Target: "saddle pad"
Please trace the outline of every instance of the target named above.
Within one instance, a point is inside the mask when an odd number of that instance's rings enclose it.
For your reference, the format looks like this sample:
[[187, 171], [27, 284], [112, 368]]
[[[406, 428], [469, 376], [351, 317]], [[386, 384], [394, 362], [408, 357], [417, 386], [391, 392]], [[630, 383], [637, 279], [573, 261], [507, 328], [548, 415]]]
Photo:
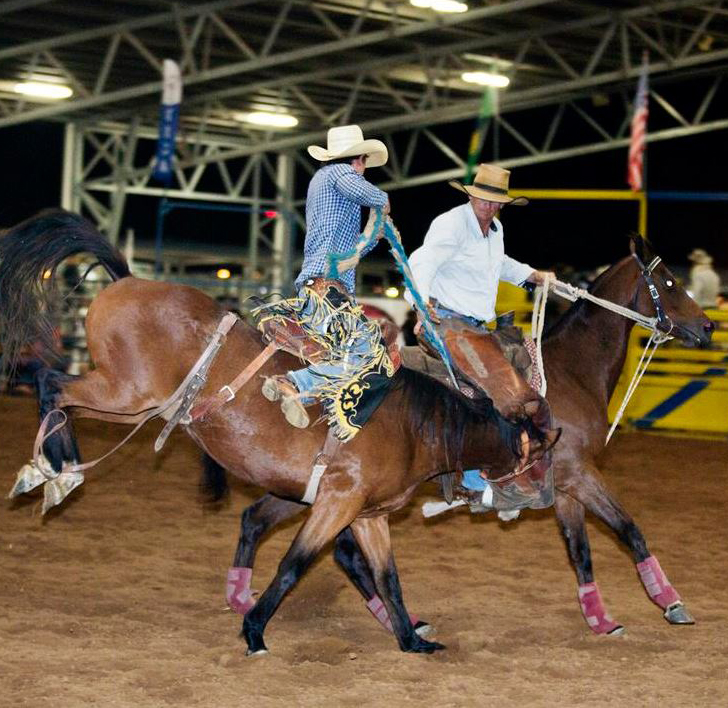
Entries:
[[[401, 362], [407, 368], [415, 370], [428, 376], [449, 387], [454, 388], [448, 372], [443, 362], [427, 353], [419, 346], [406, 346], [400, 348]], [[510, 346], [503, 347], [503, 342], [499, 340], [502, 349], [516, 369], [524, 378], [531, 388], [538, 392], [540, 385], [540, 378], [535, 361], [536, 349], [532, 338], [524, 337], [521, 343], [517, 345], [521, 355], [517, 357], [510, 357], [509, 354], [516, 351], [516, 345], [510, 342]], [[475, 390], [456, 373], [461, 393], [472, 399], [475, 395]], [[522, 355], [528, 353], [528, 358]], [[494, 336], [490, 334], [484, 336]]]

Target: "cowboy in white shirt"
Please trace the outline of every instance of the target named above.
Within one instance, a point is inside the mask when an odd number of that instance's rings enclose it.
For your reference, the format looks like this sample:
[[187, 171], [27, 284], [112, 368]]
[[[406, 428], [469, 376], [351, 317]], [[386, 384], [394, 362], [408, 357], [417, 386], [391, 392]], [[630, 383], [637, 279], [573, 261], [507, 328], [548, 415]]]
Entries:
[[[451, 180], [450, 185], [467, 194], [470, 201], [435, 218], [426, 234], [423, 245], [413, 252], [409, 261], [416, 284], [424, 301], [428, 303], [434, 320], [446, 327], [443, 336], [460, 371], [472, 382], [487, 393], [501, 413], [508, 418], [518, 420], [535, 412], [539, 405], [539, 398], [505, 359], [495, 342], [486, 341], [484, 324], [496, 318], [495, 308], [499, 279], [521, 286], [524, 282], [541, 283], [546, 274], [507, 256], [504, 251], [503, 226], [495, 216], [504, 204], [523, 205], [527, 199], [510, 197], [508, 191], [509, 171], [493, 165], [480, 164], [473, 183], [467, 186]], [[486, 367], [473, 365], [469, 350], [471, 345], [487, 360]], [[480, 330], [474, 338], [463, 333], [475, 328]]]
[[[509, 171], [493, 165], [480, 164], [472, 185], [466, 186], [451, 180], [450, 185], [467, 194], [470, 201], [439, 216], [433, 221], [421, 247], [412, 254], [409, 261], [416, 285], [448, 348], [457, 372], [487, 395], [501, 414], [514, 423], [529, 418], [543, 437], [537, 441], [532, 440], [524, 428], [521, 434], [521, 467], [530, 472], [513, 480], [512, 489], [499, 488], [500, 503], [518, 508], [529, 506], [539, 508], [553, 504], [553, 486], [549, 457], [531, 467], [558, 439], [559, 431], [551, 429], [551, 416], [547, 402], [530, 387], [504, 354], [497, 337], [490, 335], [485, 323], [496, 318], [495, 308], [499, 279], [521, 286], [525, 281], [541, 284], [548, 273], [536, 270], [507, 256], [504, 251], [503, 228], [496, 215], [504, 204], [522, 205], [528, 202], [525, 198], [512, 198], [508, 192]], [[476, 469], [464, 472], [463, 485], [472, 490], [484, 491], [483, 504], [491, 504], [496, 488], [491, 491], [490, 502], [486, 502], [487, 483]]]

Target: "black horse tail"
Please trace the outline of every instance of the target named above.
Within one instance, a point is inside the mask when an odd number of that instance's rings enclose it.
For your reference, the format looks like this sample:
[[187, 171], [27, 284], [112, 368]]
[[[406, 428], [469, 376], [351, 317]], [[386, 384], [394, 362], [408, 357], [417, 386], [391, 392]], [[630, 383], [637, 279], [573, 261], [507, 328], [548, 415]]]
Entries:
[[115, 281], [131, 274], [127, 263], [122, 254], [105, 239], [92, 224], [80, 216], [61, 209], [48, 209], [6, 231], [0, 239], [0, 345], [2, 349], [2, 367], [14, 368], [24, 345], [40, 341], [49, 352], [54, 352], [53, 339], [53, 305], [58, 299], [54, 289], [52, 275], [59, 264], [66, 258], [81, 253], [91, 253]]
[[225, 469], [215, 461], [212, 457], [203, 452], [202, 464], [203, 462], [203, 469], [199, 484], [200, 493], [204, 502], [209, 503], [217, 503], [227, 496], [229, 492], [229, 488]]

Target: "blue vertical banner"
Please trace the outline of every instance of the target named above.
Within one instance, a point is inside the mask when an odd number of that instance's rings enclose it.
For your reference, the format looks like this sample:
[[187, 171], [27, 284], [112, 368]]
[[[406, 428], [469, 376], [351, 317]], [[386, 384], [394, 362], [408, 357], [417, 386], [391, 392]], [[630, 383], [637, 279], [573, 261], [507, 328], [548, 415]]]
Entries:
[[181, 76], [179, 66], [173, 60], [165, 59], [163, 63], [163, 83], [162, 102], [160, 107], [159, 134], [154, 166], [152, 176], [165, 184], [169, 184], [172, 178], [175, 147], [175, 140], [178, 126], [182, 89]]

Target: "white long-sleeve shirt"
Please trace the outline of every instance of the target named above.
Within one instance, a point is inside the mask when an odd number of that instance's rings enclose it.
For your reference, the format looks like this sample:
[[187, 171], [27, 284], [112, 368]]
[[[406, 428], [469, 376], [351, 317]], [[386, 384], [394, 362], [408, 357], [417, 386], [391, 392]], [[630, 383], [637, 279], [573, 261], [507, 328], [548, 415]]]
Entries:
[[[532, 274], [533, 268], [504, 254], [503, 226], [495, 217], [485, 238], [472, 208], [469, 202], [452, 209], [434, 219], [425, 237], [423, 245], [413, 252], [409, 261], [416, 285], [425, 303], [430, 298], [436, 298], [440, 304], [461, 314], [487, 321], [492, 321], [496, 317], [495, 308], [499, 279], [519, 286]], [[411, 303], [411, 297], [408, 292], [405, 297]]]

